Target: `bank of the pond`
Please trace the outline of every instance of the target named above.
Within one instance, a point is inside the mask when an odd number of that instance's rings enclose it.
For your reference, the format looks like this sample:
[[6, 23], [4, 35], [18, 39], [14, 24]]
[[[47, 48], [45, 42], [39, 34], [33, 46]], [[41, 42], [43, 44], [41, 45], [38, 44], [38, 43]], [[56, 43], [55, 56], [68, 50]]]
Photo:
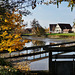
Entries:
[[21, 36], [31, 36], [37, 38], [48, 38], [46, 37], [50, 38], [54, 39], [52, 38], [57, 39], [65, 39], [63, 38], [68, 39], [73, 39], [74, 41], [75, 37], [75, 33], [50, 33], [52, 34], [48, 33], [45, 35], [38, 35], [40, 36], [34, 35], [29, 35], [31, 34], [25, 35], [25, 34]]
[[65, 39], [63, 38], [68, 39], [74, 40], [75, 38], [75, 33], [51, 33], [49, 34], [48, 32], [47, 36], [48, 38], [61, 39]]
[[45, 35], [41, 36], [22, 36], [23, 39], [31, 39], [31, 38], [35, 40], [38, 39], [42, 39], [42, 40], [46, 38], [53, 39], [63, 39], [68, 40], [69, 39], [74, 41], [75, 40], [75, 36], [67, 35], [50, 35], [44, 36]]
[[13, 68], [13, 67], [11, 63], [4, 60], [5, 59], [0, 58], [0, 75], [24, 75], [24, 72], [23, 74], [20, 70]]
[[47, 71], [20, 71], [19, 69], [13, 68], [12, 64], [11, 63], [6, 61], [2, 58], [0, 58], [0, 75], [48, 75], [50, 73]]
[[50, 38], [54, 39], [52, 38], [57, 39], [65, 39], [63, 38], [68, 39], [75, 40], [75, 36], [67, 35], [49, 35], [46, 37]]

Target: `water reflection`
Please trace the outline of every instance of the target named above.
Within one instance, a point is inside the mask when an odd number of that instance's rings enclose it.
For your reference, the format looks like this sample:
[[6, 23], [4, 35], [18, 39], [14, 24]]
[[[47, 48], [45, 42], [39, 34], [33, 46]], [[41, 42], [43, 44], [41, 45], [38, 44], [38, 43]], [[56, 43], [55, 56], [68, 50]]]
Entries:
[[48, 70], [48, 58], [44, 59], [43, 59], [39, 61], [32, 62], [30, 65], [31, 65], [30, 68], [32, 70]]
[[[30, 62], [30, 70], [48, 70], [48, 57], [46, 58], [42, 58], [45, 57], [45, 54], [39, 54], [39, 55], [30, 56], [29, 55], [28, 60], [30, 60], [31, 64]], [[47, 41], [41, 41], [37, 40], [33, 40], [30, 42], [25, 44], [28, 48], [30, 44], [30, 46], [39, 46], [46, 45]], [[41, 48], [37, 48], [39, 49], [29, 50], [29, 53], [39, 52], [44, 50]], [[48, 53], [46, 53], [47, 57], [48, 55]], [[49, 44], [49, 43], [48, 42], [48, 44]], [[35, 52], [33, 52], [33, 51], [34, 51]], [[40, 57], [41, 57], [41, 58], [40, 59]], [[35, 60], [32, 60], [33, 59]]]
[[[13, 64], [15, 68], [17, 68], [20, 69], [21, 68], [22, 69], [22, 67], [23, 67], [23, 70], [48, 70], [48, 64], [50, 64], [48, 63], [48, 56], [49, 54], [47, 53], [40, 54], [39, 53], [37, 55], [30, 56], [28, 55], [28, 56], [25, 56], [22, 58], [22, 57], [21, 58], [16, 58], [16, 59], [10, 59], [10, 61], [14, 62], [14, 64]], [[49, 43], [49, 44], [56, 44], [54, 43], [55, 42], [57, 41], [57, 44], [59, 41], [56, 40], [56, 41], [53, 41], [51, 39], [49, 40], [49, 39], [46, 38], [46, 37], [44, 41], [39, 41], [39, 40], [32, 40], [27, 43], [25, 43], [25, 46], [30, 47], [30, 46], [41, 46], [41, 45], [45, 45]], [[27, 53], [27, 54], [30, 54], [30, 53], [37, 53], [37, 52], [41, 52], [44, 51], [43, 48], [34, 49], [34, 50], [32, 49], [32, 50], [25, 50], [25, 51], [21, 51], [19, 54], [21, 55], [22, 54], [23, 55], [24, 54], [25, 55]], [[52, 53], [52, 54], [58, 54], [60, 52]], [[19, 63], [15, 63], [17, 60]], [[63, 40], [60, 40], [61, 43]], [[60, 59], [56, 59], [57, 60], [59, 61]], [[12, 56], [14, 53], [11, 54]], [[52, 60], [55, 61], [55, 59]], [[27, 66], [24, 66], [24, 65], [27, 65]], [[21, 65], [22, 67], [20, 67]], [[25, 63], [25, 64], [22, 64]], [[45, 40], [47, 40], [45, 41]], [[51, 41], [50, 40], [51, 40]], [[17, 54], [16, 54], [17, 55]], [[14, 61], [15, 61], [15, 62]], [[23, 65], [23, 66], [22, 65]], [[18, 66], [19, 66], [19, 67]], [[26, 67], [26, 68], [25, 68]]]
[[[39, 60], [37, 59], [37, 60], [30, 63], [30, 69], [33, 70], [48, 70], [49, 63], [48, 62], [48, 57], [46, 58]], [[31, 42], [32, 46], [37, 46], [46, 45], [58, 43], [64, 42], [68, 42], [72, 40], [57, 39], [49, 39], [45, 38], [45, 39], [41, 41], [37, 40], [33, 40], [31, 41], [32, 43]], [[35, 58], [35, 59], [38, 58], [40, 58], [40, 55], [36, 55]], [[53, 59], [53, 61], [57, 60], [58, 61], [62, 61], [59, 59]], [[28, 57], [28, 59], [30, 59], [34, 58], [34, 56], [32, 57]], [[40, 51], [40, 49], [35, 49], [35, 52], [37, 52], [37, 50]], [[54, 52], [56, 53], [51, 53], [54, 54], [58, 54], [60, 52]], [[45, 54], [41, 54], [42, 58], [44, 55]], [[68, 59], [65, 61], [71, 60], [73, 59]], [[64, 61], [64, 59], [61, 60]], [[48, 56], [48, 54], [46, 55]], [[46, 41], [45, 42], [45, 40], [46, 40]], [[73, 54], [73, 53], [72, 52], [72, 54]]]
[[32, 40], [33, 46], [40, 46], [45, 45], [46, 42], [42, 41], [34, 40]]

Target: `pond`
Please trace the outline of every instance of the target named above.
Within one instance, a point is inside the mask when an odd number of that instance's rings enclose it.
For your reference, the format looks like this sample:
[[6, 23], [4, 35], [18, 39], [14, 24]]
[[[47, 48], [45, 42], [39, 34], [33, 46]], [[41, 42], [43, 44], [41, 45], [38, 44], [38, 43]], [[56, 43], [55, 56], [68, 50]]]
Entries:
[[[0, 57], [4, 57], [2, 58], [7, 57], [9, 57], [12, 56], [10, 57], [22, 55], [21, 57], [12, 58], [10, 60], [10, 58], [6, 60], [12, 62], [15, 68], [22, 69], [20, 70], [24, 69], [22, 70], [26, 69], [26, 65], [28, 65], [28, 67], [27, 68], [31, 70], [48, 70], [49, 68], [49, 57], [48, 59], [49, 53], [47, 52], [42, 48], [36, 48], [38, 49], [34, 49], [24, 50], [20, 52], [5, 53], [0, 55]], [[50, 45], [52, 43], [57, 43], [70, 42], [74, 40], [62, 39], [53, 39], [47, 38], [37, 37], [27, 36], [23, 36], [23, 40], [29, 40], [29, 42], [27, 43], [25, 43], [24, 47], [27, 47], [40, 46]], [[52, 61], [56, 61], [54, 60], [59, 61], [69, 61], [67, 60], [71, 61], [74, 59], [55, 59], [55, 56], [53, 60], [52, 58]], [[67, 52], [69, 53], [64, 53], [64, 56], [66, 54], [70, 55], [74, 55], [75, 53], [75, 52]], [[60, 53], [61, 52], [52, 52], [52, 55]]]
[[[74, 15], [75, 13], [75, 9], [74, 7], [72, 12], [71, 9], [73, 8], [69, 7], [69, 5], [70, 3], [66, 1], [63, 0], [62, 3], [60, 0], [57, 1], [60, 1], [59, 4], [59, 8], [56, 7], [58, 6], [54, 3], [47, 5], [45, 4], [47, 3], [43, 4], [38, 4], [36, 8], [33, 10], [31, 8], [27, 8], [32, 12], [32, 15], [26, 16], [28, 17], [23, 16], [23, 20], [24, 18], [26, 23], [27, 20], [28, 26], [27, 28], [30, 28], [31, 27], [31, 23], [33, 20], [35, 18], [43, 28], [49, 28], [49, 24], [65, 23], [69, 23], [72, 27], [73, 26], [73, 22], [75, 17]], [[30, 39], [32, 40], [28, 43], [25, 43], [25, 46], [28, 47], [34, 46], [49, 45], [51, 43], [55, 43], [68, 42], [73, 40], [61, 39], [53, 39], [45, 38], [35, 37], [29, 36], [31, 37], [22, 37], [25, 39]], [[33, 70], [48, 70], [48, 58], [46, 58], [41, 60], [35, 61], [30, 63], [30, 69]], [[47, 0], [50, 1], [56, 1], [54, 0]], [[40, 56], [36, 56], [36, 58], [38, 57]], [[31, 59], [30, 57], [29, 59]], [[48, 53], [47, 54], [48, 56]]]
[[[25, 37], [25, 39], [28, 38], [26, 39], [30, 39], [32, 40], [28, 43], [25, 43], [25, 47], [37, 46], [48, 45], [51, 43], [56, 43], [69, 42], [73, 40], [71, 40], [65, 39], [67, 40], [63, 39], [51, 39], [47, 38], [35, 37], [37, 38], [33, 37], [29, 36], [31, 37]], [[30, 69], [33, 70], [48, 70], [49, 63], [48, 60], [49, 58], [48, 57], [40, 60], [38, 60], [34, 61], [30, 63]], [[39, 55], [37, 55], [36, 54], [35, 58], [39, 58], [41, 56]], [[28, 57], [29, 60], [34, 58], [32, 57]], [[40, 55], [42, 56], [42, 57], [46, 55], [44, 54]], [[52, 54], [58, 54], [56, 53], [58, 52], [54, 53]], [[48, 56], [48, 53], [45, 54]], [[60, 59], [59, 61], [61, 61]], [[23, 38], [24, 40], [24, 37]], [[33, 39], [34, 39], [34, 40], [33, 41]], [[42, 49], [41, 48], [41, 50], [42, 50]], [[68, 59], [67, 58], [67, 60], [68, 60]], [[71, 58], [71, 60], [72, 60], [72, 59]]]

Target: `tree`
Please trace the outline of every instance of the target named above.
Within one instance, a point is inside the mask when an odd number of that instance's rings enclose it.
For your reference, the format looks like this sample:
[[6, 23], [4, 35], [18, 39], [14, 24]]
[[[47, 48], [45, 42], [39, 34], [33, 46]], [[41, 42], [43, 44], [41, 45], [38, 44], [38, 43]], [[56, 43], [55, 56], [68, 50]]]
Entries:
[[35, 8], [34, 4], [35, 5], [36, 0], [0, 0], [0, 13], [1, 15], [5, 13], [5, 12], [9, 10], [11, 13], [14, 9], [14, 8], [19, 10], [17, 11], [21, 14], [25, 15], [25, 16], [31, 13], [30, 12], [30, 11], [25, 8], [31, 6], [32, 6], [33, 9], [33, 5]]
[[[38, 5], [36, 4], [42, 4], [40, 5], [44, 4], [48, 5], [49, 4], [55, 4], [53, 3], [57, 4], [58, 7], [59, 3], [60, 3], [64, 0], [58, 0], [60, 1], [56, 0], [56, 2], [52, 0], [51, 0], [48, 2], [47, 2], [44, 0], [36, 0], [38, 1], [34, 0], [0, 0], [0, 49], [1, 51], [6, 50], [6, 46], [3, 44], [6, 43], [7, 44], [7, 41], [12, 42], [10, 41], [15, 40], [13, 38], [17, 39], [15, 38], [20, 38], [21, 39], [19, 36], [21, 35], [17, 33], [18, 34], [13, 34], [14, 32], [14, 30], [18, 29], [17, 30], [21, 28], [23, 26], [20, 26], [23, 20], [21, 20], [22, 16], [21, 14], [23, 14], [26, 16], [27, 15], [30, 13], [27, 9], [26, 11], [26, 7], [32, 6], [32, 10], [33, 9]], [[41, 27], [39, 27], [41, 25], [37, 24], [38, 27], [33, 27], [35, 28], [34, 29], [36, 33], [36, 34], [41, 35], [43, 33], [44, 29]], [[69, 5], [68, 6], [73, 8], [75, 4], [75, 1], [73, 0], [69, 1], [67, 0], [65, 1], [69, 2]], [[17, 13], [19, 12], [20, 14], [16, 14], [12, 11], [14, 11], [14, 9], [18, 9]], [[11, 44], [9, 47], [7, 46], [7, 49], [9, 49], [11, 53], [11, 48], [10, 49]], [[17, 48], [14, 46], [16, 44], [13, 44], [14, 48], [12, 51]], [[10, 39], [8, 37], [12, 38], [11, 39], [11, 40], [7, 40]]]
[[[27, 7], [31, 6], [33, 10], [37, 5], [41, 4], [40, 5], [44, 4], [47, 5], [52, 4], [56, 4], [58, 9], [59, 5], [59, 3], [62, 4], [60, 3], [64, 1], [64, 0], [48, 0], [50, 1], [42, 0], [0, 0], [0, 10], [3, 10], [1, 8], [7, 9], [3, 11], [0, 12], [3, 12], [7, 10], [10, 10], [11, 11], [15, 9], [13, 8], [18, 9], [20, 10], [18, 11], [20, 14], [24, 14], [25, 16], [31, 13], [29, 12], [31, 11], [27, 10]], [[66, 2], [70, 3], [68, 5], [69, 8], [70, 6], [72, 11], [75, 4], [75, 0], [65, 0], [65, 3]], [[2, 13], [0, 13], [0, 14], [4, 14]]]
[[32, 33], [35, 35], [45, 35], [45, 30], [44, 29], [35, 18], [31, 23], [32, 29]]
[[73, 25], [75, 25], [75, 20], [74, 18]]
[[[7, 12], [3, 15], [0, 15], [0, 51], [2, 51], [6, 50], [10, 52], [23, 49], [23, 45], [25, 45], [25, 42], [28, 42], [28, 40], [23, 40], [25, 41], [21, 42], [22, 39], [20, 33], [15, 31], [16, 29], [19, 30], [24, 26], [26, 25], [22, 25], [23, 20], [22, 19], [22, 15], [18, 13], [15, 13], [14, 11], [11, 13]], [[15, 32], [16, 32], [16, 33], [15, 34]]]

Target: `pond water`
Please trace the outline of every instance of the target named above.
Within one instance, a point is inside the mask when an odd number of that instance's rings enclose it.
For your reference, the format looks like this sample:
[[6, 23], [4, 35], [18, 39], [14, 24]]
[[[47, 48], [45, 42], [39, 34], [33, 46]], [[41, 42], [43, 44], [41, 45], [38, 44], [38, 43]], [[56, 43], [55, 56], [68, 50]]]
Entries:
[[[66, 1], [66, 2], [63, 0], [61, 3], [60, 1], [59, 8], [57, 8], [57, 5], [53, 3], [48, 5], [42, 4], [38, 4], [36, 8], [33, 10], [30, 8], [28, 8], [32, 13], [33, 14], [26, 17], [23, 17], [24, 20], [25, 18], [25, 23], [27, 21], [29, 29], [31, 26], [30, 22], [32, 22], [34, 18], [39, 21], [40, 25], [45, 28], [45, 27], [48, 28], [49, 26], [49, 24], [66, 23], [72, 24], [70, 25], [72, 26], [73, 25], [73, 21], [75, 17], [74, 15], [75, 13], [75, 9], [74, 7], [72, 13], [71, 11], [71, 7], [68, 7], [69, 3], [69, 2]], [[27, 43], [25, 43], [25, 46], [28, 47], [34, 46], [49, 45], [51, 43], [55, 43], [68, 42], [72, 40], [62, 39], [54, 39], [44, 38], [30, 37], [24, 37], [24, 39], [31, 39], [31, 42]], [[48, 58], [44, 58], [46, 59], [38, 60], [40, 61], [31, 62], [30, 67], [31, 70], [48, 70]], [[30, 60], [32, 57], [29, 57]], [[36, 58], [38, 57], [40, 56], [36, 56]]]
[[[65, 39], [67, 40], [63, 39], [54, 39], [44, 38], [36, 37], [38, 38], [30, 37], [25, 37], [25, 39], [28, 38], [26, 39], [31, 39], [31, 41], [29, 43], [25, 43], [25, 47], [38, 46], [45, 45], [49, 45], [51, 43], [55, 43], [68, 42], [72, 41], [73, 40], [69, 40]], [[46, 58], [32, 62], [30, 64], [30, 69], [33, 70], [48, 70], [49, 63], [48, 60], [49, 58], [48, 57]], [[36, 55], [35, 58], [39, 58], [39, 56], [41, 55]], [[34, 57], [28, 57], [28, 59], [32, 59]], [[63, 61], [63, 59], [61, 60], [59, 58], [59, 62], [60, 61]], [[52, 54], [57, 54], [57, 52], [56, 52]], [[44, 54], [43, 54], [40, 56], [44, 56]], [[33, 38], [35, 40], [32, 40]], [[45, 54], [48, 55], [48, 53]], [[55, 60], [54, 58], [53, 61]], [[68, 60], [67, 58], [66, 60]], [[42, 49], [41, 48], [41, 50], [42, 50]], [[70, 54], [70, 53], [69, 52], [69, 54]], [[69, 58], [69, 60], [70, 60], [70, 59]], [[71, 58], [71, 60], [72, 60], [72, 59]], [[57, 59], [57, 60], [58, 60], [58, 59]]]

